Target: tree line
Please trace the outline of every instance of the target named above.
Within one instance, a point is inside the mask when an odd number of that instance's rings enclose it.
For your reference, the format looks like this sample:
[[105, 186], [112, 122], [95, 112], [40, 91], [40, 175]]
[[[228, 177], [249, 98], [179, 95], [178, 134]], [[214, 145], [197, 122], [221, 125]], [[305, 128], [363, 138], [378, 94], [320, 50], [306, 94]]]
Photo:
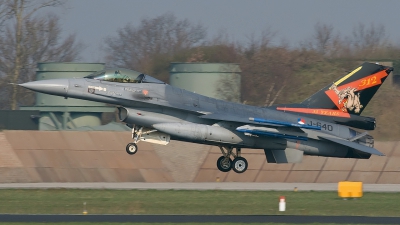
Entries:
[[[241, 94], [241, 103], [263, 106], [290, 101], [294, 101], [313, 92], [313, 88], [302, 88], [306, 84], [320, 89], [319, 83], [326, 84], [354, 67], [361, 61], [398, 58], [400, 54], [400, 46], [390, 43], [384, 25], [358, 23], [351, 34], [343, 35], [336, 31], [332, 25], [316, 23], [311, 36], [294, 47], [283, 41], [279, 44], [272, 44], [277, 38], [277, 32], [267, 28], [258, 35], [250, 35], [247, 42], [237, 42], [230, 40], [229, 35], [223, 32], [209, 38], [205, 25], [193, 23], [187, 19], [179, 19], [171, 12], [156, 17], [142, 19], [138, 25], [127, 24], [105, 40], [105, 61], [108, 67], [123, 67], [149, 74], [161, 80], [168, 81], [170, 62], [239, 63], [242, 71]], [[61, 36], [62, 29], [59, 16], [51, 13], [43, 14], [44, 9], [63, 6], [64, 0], [0, 0], [0, 97], [0, 109], [18, 109], [19, 105], [34, 105], [34, 93], [9, 83], [21, 83], [34, 80], [37, 62], [76, 62], [80, 60], [80, 55], [83, 44], [78, 42], [75, 35]], [[220, 89], [223, 96], [228, 94], [233, 82], [225, 81]], [[293, 97], [293, 90], [300, 94]]]

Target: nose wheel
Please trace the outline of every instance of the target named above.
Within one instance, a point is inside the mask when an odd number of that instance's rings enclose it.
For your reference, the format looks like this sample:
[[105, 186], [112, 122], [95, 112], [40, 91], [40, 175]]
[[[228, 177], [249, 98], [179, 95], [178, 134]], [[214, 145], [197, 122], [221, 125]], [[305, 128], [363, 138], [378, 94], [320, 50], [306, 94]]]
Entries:
[[[231, 169], [237, 173], [242, 173], [246, 171], [248, 167], [248, 163], [246, 159], [242, 157], [241, 156], [241, 150], [240, 148], [236, 148], [236, 153], [237, 154], [233, 153], [233, 148], [231, 147], [224, 147], [220, 146], [220, 149], [223, 155], [223, 156], [219, 157], [217, 161], [217, 168], [222, 172], [229, 172]], [[231, 159], [231, 156], [233, 156], [234, 160]]]
[[126, 152], [131, 155], [135, 154], [138, 150], [138, 148], [136, 144], [134, 143], [129, 143], [126, 147]]

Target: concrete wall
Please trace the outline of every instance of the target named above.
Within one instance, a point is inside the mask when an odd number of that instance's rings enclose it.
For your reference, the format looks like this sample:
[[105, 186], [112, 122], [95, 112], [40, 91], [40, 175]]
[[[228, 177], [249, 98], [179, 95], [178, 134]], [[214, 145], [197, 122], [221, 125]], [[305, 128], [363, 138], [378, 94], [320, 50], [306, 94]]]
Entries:
[[129, 156], [125, 151], [126, 144], [131, 141], [129, 132], [108, 132], [92, 131], [88, 132], [66, 131], [5, 131], [0, 134], [0, 183], [17, 182], [213, 182], [217, 180], [224, 182], [303, 182], [330, 183], [344, 180], [359, 181], [366, 183], [400, 183], [400, 142], [376, 142], [376, 148], [385, 153], [385, 157], [372, 156], [370, 160], [342, 159], [305, 156], [303, 162], [299, 164], [267, 164], [262, 150], [243, 149], [242, 154], [249, 162], [249, 169], [243, 174], [237, 174], [233, 172], [223, 173], [216, 169], [216, 159], [221, 156], [220, 150], [216, 147], [173, 141], [167, 146], [154, 145], [143, 142], [139, 142], [139, 152], [133, 156]]

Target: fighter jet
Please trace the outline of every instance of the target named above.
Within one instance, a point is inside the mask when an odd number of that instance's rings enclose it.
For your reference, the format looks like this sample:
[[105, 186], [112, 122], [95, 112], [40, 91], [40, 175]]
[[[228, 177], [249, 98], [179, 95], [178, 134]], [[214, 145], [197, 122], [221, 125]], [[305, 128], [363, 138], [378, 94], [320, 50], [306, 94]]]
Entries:
[[127, 69], [106, 69], [89, 75], [83, 78], [42, 80], [20, 84], [20, 86], [42, 93], [106, 103], [118, 106], [120, 120], [126, 123], [132, 130], [132, 142], [127, 144], [126, 152], [133, 156], [138, 150], [137, 142], [142, 141], [165, 145], [174, 140], [218, 146], [222, 153], [216, 163], [218, 169], [223, 172], [234, 171], [241, 174], [247, 170], [249, 162], [241, 155], [242, 148], [263, 149], [268, 163], [300, 163], [304, 155], [346, 158], [368, 159], [372, 155], [384, 155], [373, 147], [374, 139], [365, 132], [361, 133], [351, 128], [351, 126], [368, 130], [375, 128], [375, 119], [359, 115], [393, 68], [371, 63], [364, 63], [358, 68], [324, 88], [301, 103], [265, 108], [224, 101], [204, 96], [169, 85], [151, 76]]

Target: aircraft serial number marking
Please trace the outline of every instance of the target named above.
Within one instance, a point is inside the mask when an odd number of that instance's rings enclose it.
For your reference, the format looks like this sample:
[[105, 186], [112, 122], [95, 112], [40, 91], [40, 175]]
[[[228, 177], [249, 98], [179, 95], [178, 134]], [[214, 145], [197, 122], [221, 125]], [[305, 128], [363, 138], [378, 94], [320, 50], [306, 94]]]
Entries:
[[333, 126], [331, 125], [319, 122], [314, 122], [316, 121], [309, 120], [309, 123], [306, 125], [312, 126], [316, 126], [321, 127], [322, 131], [323, 130], [333, 131]]

